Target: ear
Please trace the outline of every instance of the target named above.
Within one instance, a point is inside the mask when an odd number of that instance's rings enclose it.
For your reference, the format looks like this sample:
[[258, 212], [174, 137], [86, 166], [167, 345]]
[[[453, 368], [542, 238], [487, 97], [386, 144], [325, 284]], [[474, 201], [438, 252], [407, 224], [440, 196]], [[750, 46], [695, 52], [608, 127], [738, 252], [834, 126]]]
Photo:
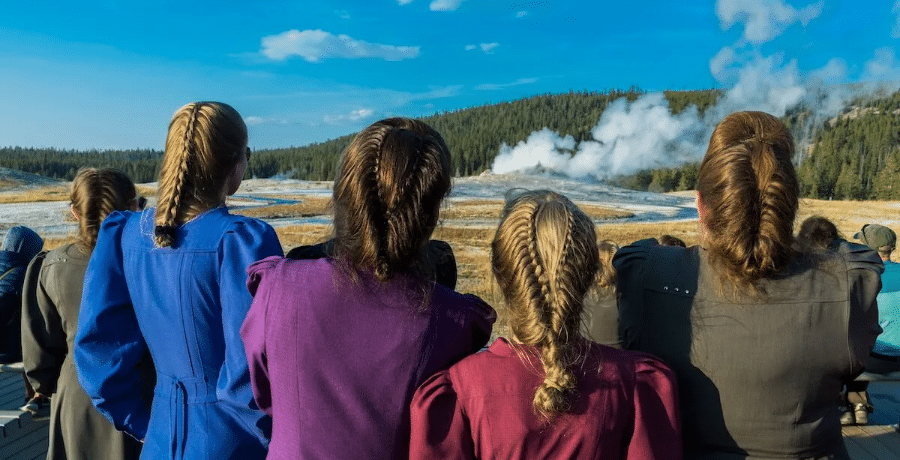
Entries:
[[80, 219], [79, 215], [76, 210], [74, 206], [75, 205], [70, 205], [70, 211], [76, 221], [79, 221]]

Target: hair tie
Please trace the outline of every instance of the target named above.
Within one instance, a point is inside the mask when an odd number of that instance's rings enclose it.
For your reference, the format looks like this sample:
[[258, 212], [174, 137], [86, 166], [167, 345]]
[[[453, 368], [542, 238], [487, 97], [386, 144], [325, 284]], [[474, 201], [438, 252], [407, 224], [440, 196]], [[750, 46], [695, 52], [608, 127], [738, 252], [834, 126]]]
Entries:
[[166, 237], [174, 241], [177, 235], [177, 231], [178, 231], [177, 227], [170, 225], [157, 225], [154, 232], [157, 236], [161, 236]]

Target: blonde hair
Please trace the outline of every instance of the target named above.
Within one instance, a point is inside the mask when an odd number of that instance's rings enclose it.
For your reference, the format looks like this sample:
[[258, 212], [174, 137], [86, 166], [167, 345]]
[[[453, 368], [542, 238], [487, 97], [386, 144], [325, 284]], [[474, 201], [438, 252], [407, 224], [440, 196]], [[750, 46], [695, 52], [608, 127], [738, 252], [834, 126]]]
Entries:
[[73, 180], [70, 196], [71, 205], [78, 218], [78, 234], [76, 240], [77, 247], [85, 254], [89, 255], [95, 247], [101, 223], [113, 211], [130, 209], [135, 202], [137, 194], [132, 180], [124, 173], [118, 170], [110, 168], [99, 169], [95, 168], [81, 168]]
[[155, 242], [158, 247], [174, 246], [178, 227], [194, 217], [222, 203], [222, 189], [233, 168], [246, 154], [248, 136], [246, 126], [238, 112], [229, 105], [218, 102], [194, 102], [181, 107], [174, 115], [169, 126], [164, 157], [159, 176], [158, 197], [155, 213]]
[[584, 342], [581, 337], [580, 326], [585, 295], [595, 282], [600, 263], [594, 224], [580, 209], [564, 196], [550, 191], [532, 191], [519, 194], [506, 203], [499, 226], [491, 246], [491, 261], [494, 275], [506, 301], [512, 334], [519, 343], [536, 347], [545, 373], [544, 380], [535, 393], [532, 404], [535, 413], [548, 419], [568, 410], [577, 394], [577, 382], [574, 369], [583, 352]]
[[770, 278], [788, 265], [794, 256], [793, 241], [793, 225], [798, 207], [799, 186], [792, 160], [794, 149], [792, 136], [783, 123], [773, 116], [762, 112], [738, 112], [728, 116], [719, 123], [712, 134], [707, 151], [699, 170], [697, 188], [699, 199], [705, 208], [704, 223], [707, 233], [706, 241], [711, 261], [720, 268], [720, 278], [737, 287], [759, 288], [757, 281]]
[[449, 193], [451, 182], [450, 152], [439, 133], [421, 121], [405, 118], [391, 118], [376, 122], [358, 134], [343, 153], [334, 189], [335, 257], [352, 269], [369, 269], [380, 282], [389, 281], [395, 274], [411, 270], [421, 258], [421, 253], [438, 222], [440, 202]]
[[612, 264], [612, 260], [619, 248], [618, 244], [611, 240], [603, 240], [598, 245], [600, 268], [598, 275], [598, 280], [597, 287], [606, 290], [613, 290], [616, 284], [617, 272]]

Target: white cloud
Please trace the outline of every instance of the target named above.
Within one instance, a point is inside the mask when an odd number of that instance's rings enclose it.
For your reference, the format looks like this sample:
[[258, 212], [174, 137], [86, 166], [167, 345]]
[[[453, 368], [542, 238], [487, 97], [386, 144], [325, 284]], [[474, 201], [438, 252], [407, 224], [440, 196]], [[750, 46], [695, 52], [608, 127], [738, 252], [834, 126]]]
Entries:
[[335, 14], [340, 18], [346, 20], [352, 19], [348, 11], [346, 10], [335, 10]]
[[737, 23], [744, 24], [743, 38], [750, 43], [758, 44], [770, 41], [779, 35], [788, 27], [797, 22], [806, 25], [821, 14], [824, 6], [824, 0], [806, 6], [799, 10], [781, 0], [718, 0], [716, 6], [716, 12], [723, 30], [727, 30]]
[[891, 36], [894, 38], [900, 38], [900, 0], [895, 2], [893, 7], [892, 12], [897, 16], [892, 30]]
[[479, 49], [486, 54], [492, 54], [494, 49], [496, 49], [500, 44], [495, 42], [493, 43], [482, 43], [478, 45], [470, 44], [465, 46], [465, 51], [470, 51], [481, 48]]
[[865, 63], [862, 80], [878, 82], [893, 81], [900, 79], [900, 63], [898, 63], [897, 58], [893, 49], [889, 47], [885, 47], [876, 50], [873, 58]]
[[490, 84], [484, 84], [478, 85], [473, 88], [476, 90], [494, 90], [505, 89], [505, 88], [534, 83], [539, 80], [536, 78], [521, 78], [510, 83]]
[[295, 124], [285, 118], [269, 117], [252, 116], [248, 116], [244, 118], [245, 123], [249, 126], [271, 125], [284, 126]]
[[413, 2], [415, 0], [398, 0], [399, 5], [406, 5]]
[[293, 56], [299, 56], [310, 62], [319, 62], [327, 58], [342, 58], [347, 59], [376, 58], [391, 61], [396, 61], [418, 57], [420, 48], [416, 46], [399, 46], [371, 43], [355, 39], [346, 35], [335, 35], [320, 29], [299, 31], [294, 29], [279, 34], [263, 37], [261, 41], [262, 48], [260, 53], [273, 60], [284, 60]]
[[365, 108], [367, 109], [359, 109], [351, 111], [350, 113], [338, 115], [323, 115], [323, 121], [330, 124], [346, 122], [347, 121], [356, 121], [371, 117], [375, 111]]
[[455, 11], [460, 5], [464, 0], [433, 0], [430, 5], [430, 11]]
[[848, 75], [848, 67], [846, 61], [840, 58], [831, 58], [824, 67], [811, 71], [809, 76], [811, 81], [820, 82], [824, 84], [839, 84], [846, 83]]
[[518, 11], [515, 16], [517, 18], [523, 18], [529, 15], [528, 11]]

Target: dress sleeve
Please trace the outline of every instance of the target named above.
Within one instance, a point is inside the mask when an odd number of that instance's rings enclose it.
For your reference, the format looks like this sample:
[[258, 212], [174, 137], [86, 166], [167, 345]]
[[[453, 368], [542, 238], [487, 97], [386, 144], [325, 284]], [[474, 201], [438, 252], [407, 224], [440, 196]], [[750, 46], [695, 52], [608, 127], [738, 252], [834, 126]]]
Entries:
[[883, 264], [877, 253], [864, 246], [843, 241], [838, 244], [838, 252], [846, 258], [848, 265], [848, 280], [850, 308], [848, 323], [848, 345], [852, 372], [854, 376], [862, 371], [877, 337], [882, 331], [878, 321], [878, 310], [876, 298], [881, 289], [881, 274], [884, 270]]
[[82, 296], [75, 342], [74, 358], [80, 384], [90, 397], [98, 411], [108, 418], [118, 430], [127, 432], [139, 440], [145, 437], [150, 413], [143, 399], [140, 364], [147, 351], [130, 298], [123, 267], [122, 238], [127, 219], [127, 214], [116, 212], [109, 215], [101, 226], [96, 244], [87, 268]]
[[619, 313], [618, 320], [619, 337], [623, 349], [635, 349], [639, 338], [639, 334], [643, 329], [644, 301], [644, 269], [647, 256], [647, 247], [657, 245], [656, 239], [645, 239], [619, 249], [613, 259], [617, 279], [616, 292]]
[[635, 416], [633, 433], [627, 448], [627, 460], [663, 459], [670, 460], [680, 460], [682, 456], [682, 442], [677, 388], [674, 374], [662, 361], [646, 356], [637, 362], [635, 368], [634, 410]]
[[58, 379], [67, 353], [66, 333], [62, 325], [62, 321], [57, 308], [46, 289], [46, 270], [42, 269], [46, 253], [40, 253], [31, 261], [26, 272], [22, 301], [22, 332], [23, 362], [25, 374], [35, 391], [40, 394], [49, 395], [55, 393]]
[[263, 442], [267, 436], [258, 430], [266, 431], [268, 422], [260, 421], [261, 415], [254, 401], [251, 386], [247, 358], [240, 334], [241, 326], [250, 308], [252, 297], [246, 286], [247, 269], [254, 262], [270, 256], [282, 256], [283, 252], [277, 236], [271, 226], [259, 220], [246, 218], [236, 222], [232, 228], [225, 233], [220, 248], [220, 294], [225, 345], [225, 357], [217, 382], [217, 395], [219, 400], [230, 404], [232, 409], [238, 413], [237, 418], [244, 421]]
[[471, 314], [473, 319], [472, 324], [474, 330], [473, 334], [475, 346], [473, 352], [478, 350], [485, 346], [490, 339], [493, 325], [497, 319], [497, 315], [494, 309], [478, 296], [471, 294], [465, 294], [464, 298], [469, 301]]
[[253, 396], [259, 408], [272, 416], [271, 387], [269, 377], [265, 336], [268, 308], [267, 291], [259, 292], [260, 285], [266, 272], [274, 268], [281, 258], [273, 256], [262, 260], [251, 265], [248, 270], [247, 288], [253, 297], [252, 305], [240, 330], [248, 363]]
[[411, 434], [409, 459], [475, 459], [474, 445], [470, 425], [461, 405], [457, 394], [452, 385], [448, 371], [444, 370], [437, 373], [422, 383], [415, 393], [411, 405]]

